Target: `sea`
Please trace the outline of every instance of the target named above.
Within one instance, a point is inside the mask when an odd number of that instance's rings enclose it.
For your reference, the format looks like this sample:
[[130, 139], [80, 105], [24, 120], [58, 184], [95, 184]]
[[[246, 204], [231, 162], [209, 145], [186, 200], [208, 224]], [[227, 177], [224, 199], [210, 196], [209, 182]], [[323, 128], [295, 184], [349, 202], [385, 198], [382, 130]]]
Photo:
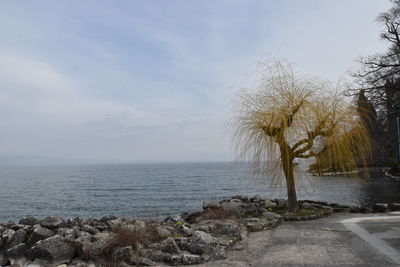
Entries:
[[[285, 198], [286, 190], [283, 179], [272, 179], [272, 175], [255, 176], [248, 165], [229, 162], [213, 162], [211, 163], [176, 163], [63, 166], [0, 166], [0, 222], [16, 221], [25, 216], [32, 216], [40, 218], [50, 215], [56, 215], [66, 218], [77, 216], [82, 217], [100, 217], [110, 214], [125, 218], [162, 219], [170, 215], [177, 215], [183, 212], [194, 212], [202, 209], [203, 200], [219, 200], [236, 195], [251, 196], [259, 195], [264, 198]], [[359, 205], [371, 204], [377, 202], [400, 202], [400, 183], [384, 176], [381, 170], [377, 170], [366, 177], [356, 179], [342, 176], [329, 176], [317, 177], [304, 172], [296, 174], [297, 180], [296, 188], [299, 199], [319, 200], [342, 204]]]

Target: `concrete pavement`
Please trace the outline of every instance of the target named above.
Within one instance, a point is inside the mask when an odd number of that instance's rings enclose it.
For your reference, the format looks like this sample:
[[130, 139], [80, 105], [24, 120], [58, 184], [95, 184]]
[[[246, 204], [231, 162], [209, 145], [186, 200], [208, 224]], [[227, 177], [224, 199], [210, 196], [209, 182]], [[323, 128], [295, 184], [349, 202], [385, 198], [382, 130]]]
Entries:
[[312, 221], [298, 222], [285, 222], [276, 228], [268, 231], [251, 233], [247, 239], [240, 242], [244, 249], [240, 251], [231, 251], [227, 253], [228, 258], [222, 261], [210, 262], [201, 266], [320, 266], [400, 266], [400, 216], [395, 214], [336, 214], [329, 217]]

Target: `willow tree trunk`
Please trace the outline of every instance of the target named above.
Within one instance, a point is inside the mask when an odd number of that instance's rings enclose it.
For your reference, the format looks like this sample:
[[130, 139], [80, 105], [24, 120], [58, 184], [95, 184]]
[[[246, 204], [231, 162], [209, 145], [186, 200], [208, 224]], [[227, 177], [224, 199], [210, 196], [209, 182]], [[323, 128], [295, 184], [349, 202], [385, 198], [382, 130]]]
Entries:
[[288, 203], [288, 211], [291, 212], [295, 212], [297, 208], [297, 199], [295, 185], [294, 175], [293, 164], [293, 160], [291, 156], [287, 145], [282, 149], [281, 147], [281, 158], [283, 169], [285, 175], [287, 187]]

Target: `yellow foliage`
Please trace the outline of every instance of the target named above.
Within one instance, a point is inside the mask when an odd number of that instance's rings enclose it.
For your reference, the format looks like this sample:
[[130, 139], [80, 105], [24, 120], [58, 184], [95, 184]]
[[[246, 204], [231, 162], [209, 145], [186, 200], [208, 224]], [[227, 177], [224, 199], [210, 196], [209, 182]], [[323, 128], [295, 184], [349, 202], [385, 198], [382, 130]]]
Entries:
[[295, 74], [291, 65], [285, 62], [272, 60], [261, 64], [262, 76], [261, 83], [257, 90], [243, 89], [236, 96], [237, 113], [234, 119], [234, 126], [235, 130], [234, 139], [236, 145], [235, 149], [242, 159], [249, 160], [254, 164], [254, 168], [258, 174], [265, 173], [268, 162], [279, 162], [276, 168], [283, 169], [288, 181], [288, 174], [293, 173], [293, 159], [303, 159], [316, 157], [324, 152], [328, 155], [327, 160], [334, 160], [336, 167], [345, 172], [353, 169], [359, 161], [365, 164], [370, 150], [370, 140], [367, 130], [362, 123], [356, 107], [350, 103], [342, 96], [332, 89], [329, 83], [323, 80], [315, 78], [305, 78]]

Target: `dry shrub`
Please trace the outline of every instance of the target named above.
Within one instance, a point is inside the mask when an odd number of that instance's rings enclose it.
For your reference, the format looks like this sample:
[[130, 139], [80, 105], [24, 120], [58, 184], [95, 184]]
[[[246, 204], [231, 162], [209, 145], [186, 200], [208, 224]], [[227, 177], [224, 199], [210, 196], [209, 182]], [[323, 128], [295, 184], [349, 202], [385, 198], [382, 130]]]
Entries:
[[119, 246], [117, 247], [131, 246], [135, 251], [137, 248], [137, 246], [139, 242], [144, 241], [145, 237], [145, 231], [144, 231], [138, 227], [137, 227], [120, 226], [120, 227], [116, 229], [114, 237], [111, 243], [115, 243]]
[[222, 209], [208, 209], [203, 212], [196, 218], [196, 222], [199, 222], [207, 220], [216, 220], [231, 219], [235, 219], [239, 218], [238, 214], [233, 211]]
[[145, 236], [145, 240], [146, 244], [148, 242], [152, 243], [161, 241], [162, 239], [162, 238], [159, 234], [158, 230], [157, 229], [158, 224], [154, 223], [147, 223], [146, 226]]

